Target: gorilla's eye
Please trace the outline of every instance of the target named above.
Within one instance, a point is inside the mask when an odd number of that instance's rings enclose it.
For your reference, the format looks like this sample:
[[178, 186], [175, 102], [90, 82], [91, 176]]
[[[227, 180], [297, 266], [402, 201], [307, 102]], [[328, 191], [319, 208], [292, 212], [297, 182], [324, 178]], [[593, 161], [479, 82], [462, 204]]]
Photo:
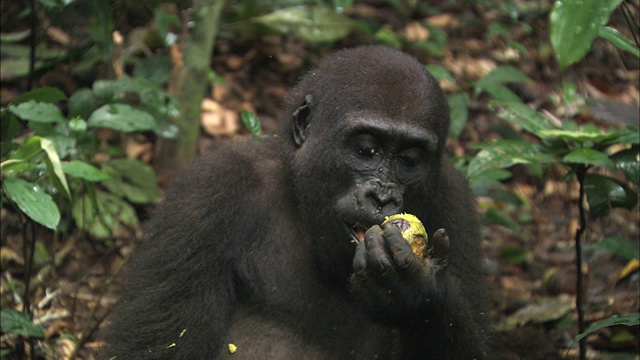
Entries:
[[422, 154], [419, 150], [415, 149], [410, 149], [402, 152], [397, 155], [397, 157], [404, 165], [412, 167], [417, 165], [422, 159]]
[[375, 137], [369, 135], [363, 134], [356, 137], [353, 142], [355, 151], [360, 155], [366, 157], [372, 157], [382, 153], [382, 147]]

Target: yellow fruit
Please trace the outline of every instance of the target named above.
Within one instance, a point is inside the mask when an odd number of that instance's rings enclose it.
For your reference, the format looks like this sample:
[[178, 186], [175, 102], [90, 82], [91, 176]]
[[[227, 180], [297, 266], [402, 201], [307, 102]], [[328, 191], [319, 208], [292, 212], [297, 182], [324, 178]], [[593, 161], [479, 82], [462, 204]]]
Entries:
[[414, 215], [406, 213], [402, 213], [386, 217], [382, 225], [390, 224], [396, 227], [400, 230], [403, 237], [405, 239], [411, 244], [413, 252], [421, 258], [424, 259], [426, 255], [428, 237], [425, 229], [421, 221]]

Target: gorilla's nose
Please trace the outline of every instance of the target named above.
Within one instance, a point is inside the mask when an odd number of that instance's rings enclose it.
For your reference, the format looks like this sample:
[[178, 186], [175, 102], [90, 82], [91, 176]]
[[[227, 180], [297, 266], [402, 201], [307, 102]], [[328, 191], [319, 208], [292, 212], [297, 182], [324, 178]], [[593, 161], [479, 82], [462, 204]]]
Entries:
[[366, 210], [379, 216], [388, 216], [400, 212], [403, 206], [403, 199], [401, 190], [394, 182], [386, 182], [376, 179], [371, 179], [364, 184], [360, 189], [360, 193], [358, 196], [358, 201]]

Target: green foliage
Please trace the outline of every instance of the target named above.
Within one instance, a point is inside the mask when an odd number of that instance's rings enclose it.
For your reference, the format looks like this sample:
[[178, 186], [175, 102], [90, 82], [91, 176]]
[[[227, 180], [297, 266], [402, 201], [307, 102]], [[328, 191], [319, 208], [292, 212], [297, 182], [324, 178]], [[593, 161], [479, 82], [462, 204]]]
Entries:
[[0, 312], [0, 321], [2, 332], [7, 334], [11, 334], [36, 338], [44, 338], [44, 332], [42, 326], [34, 324], [29, 318], [28, 314], [23, 313], [12, 309], [2, 309]]
[[624, 50], [639, 56], [638, 48], [613, 29], [605, 27], [613, 10], [620, 4], [621, 0], [557, 0], [550, 15], [550, 39], [561, 70], [583, 58], [589, 50], [594, 39], [598, 36], [605, 38]]
[[354, 24], [350, 19], [330, 8], [323, 6], [294, 6], [277, 10], [267, 14], [253, 18], [254, 23], [264, 26], [270, 30], [283, 34], [292, 34], [312, 43], [319, 42], [331, 42], [342, 38], [348, 34], [354, 28]]
[[243, 110], [241, 114], [241, 121], [250, 132], [252, 134], [255, 136], [260, 136], [262, 131], [262, 125], [259, 119], [256, 114], [248, 110]]
[[[154, 171], [151, 167], [136, 160], [115, 158], [100, 162], [91, 161], [96, 155], [106, 151], [108, 156], [119, 156], [120, 152], [112, 148], [100, 149], [95, 129], [103, 127], [125, 132], [148, 130], [163, 134], [171, 132], [169, 127], [162, 128], [161, 119], [167, 118], [177, 111], [174, 101], [154, 84], [140, 79], [124, 78], [117, 81], [96, 81], [92, 89], [81, 89], [74, 93], [67, 102], [70, 120], [65, 117], [54, 102], [67, 100], [58, 89], [52, 88], [38, 89], [24, 94], [0, 111], [2, 128], [10, 130], [11, 136], [2, 137], [2, 181], [3, 197], [12, 202], [33, 221], [53, 230], [57, 230], [60, 224], [62, 208], [70, 208], [76, 225], [97, 238], [108, 238], [118, 226], [138, 226], [138, 221], [135, 210], [130, 203], [143, 204], [151, 202], [160, 196]], [[19, 129], [12, 130], [20, 120], [25, 121], [34, 133], [21, 137]]]
[[640, 313], [633, 313], [624, 316], [614, 315], [607, 319], [599, 322], [594, 323], [582, 333], [576, 336], [574, 340], [579, 341], [585, 337], [603, 328], [607, 327], [620, 325], [627, 326], [636, 326], [640, 324]]

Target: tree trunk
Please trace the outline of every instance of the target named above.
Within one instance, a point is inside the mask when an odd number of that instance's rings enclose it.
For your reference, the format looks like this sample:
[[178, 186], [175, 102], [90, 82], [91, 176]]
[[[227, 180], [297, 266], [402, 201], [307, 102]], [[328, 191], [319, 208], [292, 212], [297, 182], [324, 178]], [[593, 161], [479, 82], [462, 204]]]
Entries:
[[176, 97], [180, 105], [180, 116], [174, 120], [174, 124], [179, 128], [179, 133], [176, 139], [161, 139], [157, 145], [154, 163], [158, 173], [158, 178], [162, 184], [168, 184], [174, 175], [178, 171], [195, 157], [197, 148], [197, 142], [200, 129], [201, 103], [207, 88], [207, 76], [220, 16], [224, 0], [193, 0], [192, 8], [183, 12], [183, 31], [179, 42], [171, 48], [171, 54], [173, 67], [169, 82], [169, 93]]

